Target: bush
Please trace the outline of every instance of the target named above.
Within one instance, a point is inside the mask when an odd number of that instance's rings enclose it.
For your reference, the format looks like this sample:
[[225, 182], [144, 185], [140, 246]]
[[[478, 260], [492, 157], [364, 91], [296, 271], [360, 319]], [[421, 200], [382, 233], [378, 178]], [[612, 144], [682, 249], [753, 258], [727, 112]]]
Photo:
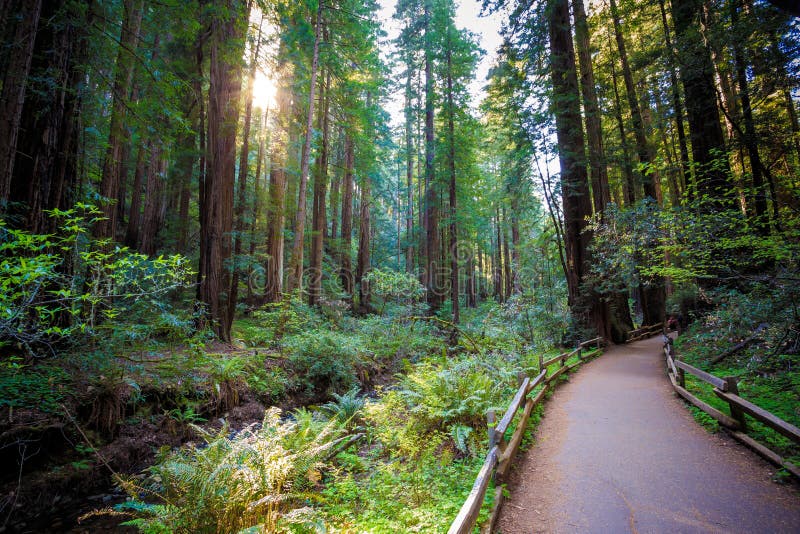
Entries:
[[30, 356], [54, 355], [57, 344], [66, 340], [75, 340], [84, 335], [94, 333], [104, 322], [118, 318], [137, 303], [190, 285], [192, 273], [187, 260], [179, 255], [151, 259], [122, 247], [112, 246], [108, 241], [90, 239], [89, 229], [101, 213], [96, 207], [86, 204], [77, 204], [73, 210], [50, 210], [49, 215], [58, 221], [59, 231], [53, 235], [42, 235], [9, 228], [4, 220], [0, 220], [0, 348], [19, 350]]
[[119, 508], [142, 516], [125, 524], [137, 526], [144, 532], [173, 532], [228, 533], [250, 529], [254, 532], [324, 531], [324, 525], [313, 510], [305, 505], [307, 492], [317, 484], [334, 448], [340, 441], [341, 431], [335, 422], [325, 424], [305, 418], [303, 424], [281, 420], [280, 410], [273, 408], [266, 413], [260, 428], [253, 426], [242, 431], [234, 438], [228, 437], [228, 429], [224, 428], [216, 435], [197, 429], [206, 441], [204, 447], [191, 447], [173, 454], [151, 468], [152, 494], [162, 500], [160, 504], [145, 503], [137, 497], [141, 488], [128, 483], [127, 488], [135, 496]]
[[364, 355], [359, 338], [327, 330], [310, 330], [304, 333], [291, 336], [284, 339], [284, 350], [289, 353], [290, 367], [296, 378], [297, 384], [311, 398], [327, 398], [333, 393], [348, 391], [358, 382], [357, 370]]

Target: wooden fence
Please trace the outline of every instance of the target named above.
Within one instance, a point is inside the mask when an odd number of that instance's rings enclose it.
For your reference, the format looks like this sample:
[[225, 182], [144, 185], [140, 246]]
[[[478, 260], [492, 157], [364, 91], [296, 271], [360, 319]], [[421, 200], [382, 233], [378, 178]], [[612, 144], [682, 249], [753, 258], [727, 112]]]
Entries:
[[[732, 376], [721, 378], [696, 368], [678, 359], [674, 350], [672, 339], [664, 335], [664, 350], [669, 378], [675, 391], [686, 400], [719, 422], [735, 438], [751, 448], [773, 463], [784, 468], [800, 479], [800, 467], [785, 460], [778, 454], [755, 440], [746, 434], [747, 423], [745, 414], [769, 427], [800, 445], [800, 429], [739, 396], [737, 378]], [[716, 409], [689, 392], [686, 388], [685, 376], [687, 372], [702, 381], [712, 385], [714, 394], [729, 404], [730, 416]]]
[[[495, 413], [490, 411], [487, 415], [489, 426], [489, 451], [481, 468], [471, 491], [457, 516], [450, 526], [448, 534], [462, 534], [471, 533], [474, 527], [491, 481], [495, 480], [494, 504], [489, 518], [482, 531], [490, 532], [499, 514], [503, 498], [503, 490], [502, 485], [521, 442], [533, 409], [543, 399], [551, 384], [562, 374], [576, 367], [599, 352], [603, 344], [603, 339], [599, 337], [582, 343], [574, 350], [546, 360], [539, 356], [539, 373], [535, 378], [525, 377], [521, 378], [520, 386], [503, 417], [495, 424]], [[517, 413], [522, 408], [522, 415], [511, 438], [506, 440], [505, 435]], [[557, 370], [548, 376], [548, 367], [559, 363]], [[578, 361], [568, 365], [565, 362], [577, 354]], [[542, 386], [532, 398], [527, 397], [540, 385]]]
[[647, 338], [659, 333], [663, 332], [664, 324], [663, 322], [652, 325], [644, 326], [626, 333], [626, 343], [632, 342]]

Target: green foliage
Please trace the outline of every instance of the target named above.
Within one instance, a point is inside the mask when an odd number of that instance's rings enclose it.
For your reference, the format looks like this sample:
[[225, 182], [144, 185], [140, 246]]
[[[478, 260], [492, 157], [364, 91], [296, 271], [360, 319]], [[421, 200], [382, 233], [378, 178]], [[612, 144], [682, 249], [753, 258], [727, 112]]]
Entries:
[[[369, 284], [372, 294], [381, 299], [382, 303], [379, 314], [383, 315], [384, 310], [388, 301], [393, 300], [410, 305], [418, 302], [424, 295], [425, 289], [419, 282], [416, 276], [410, 273], [391, 270], [373, 269], [367, 274], [365, 278]], [[414, 313], [413, 308], [409, 312]]]
[[297, 384], [310, 397], [326, 397], [336, 392], [343, 392], [353, 387], [358, 378], [357, 371], [366, 356], [359, 339], [342, 333], [319, 329], [297, 334], [283, 338], [283, 348], [289, 355], [288, 359]]
[[61, 413], [60, 404], [70, 392], [72, 387], [71, 378], [65, 370], [57, 366], [49, 365], [41, 365], [36, 367], [17, 365], [13, 359], [0, 362], [0, 406], [15, 408], [22, 408], [37, 409], [47, 413]]
[[8, 227], [4, 220], [0, 220], [0, 347], [22, 350], [29, 355], [55, 354], [55, 343], [97, 333], [104, 323], [120, 318], [129, 308], [151, 298], [189, 285], [192, 272], [184, 258], [178, 255], [151, 259], [144, 255], [104, 242], [90, 239], [89, 227], [98, 221], [101, 212], [95, 206], [78, 203], [74, 209], [47, 212], [57, 222], [59, 231], [52, 235], [34, 234]]
[[324, 413], [331, 419], [336, 421], [344, 427], [350, 429], [358, 425], [361, 413], [365, 405], [365, 399], [359, 395], [359, 388], [355, 387], [341, 395], [333, 393], [334, 400], [324, 404], [321, 408]]
[[[151, 468], [151, 480], [156, 495], [162, 499], [162, 504], [143, 503], [137, 496], [121, 507], [143, 516], [128, 523], [137, 526], [144, 532], [183, 532], [216, 533], [237, 532], [255, 527], [261, 532], [316, 531], [319, 521], [317, 514], [306, 503], [308, 491], [317, 485], [328, 463], [326, 458], [339, 441], [341, 433], [336, 423], [304, 425], [289, 421], [282, 421], [278, 408], [268, 410], [260, 427], [252, 426], [242, 431], [234, 438], [228, 437], [227, 427], [215, 435], [199, 430], [205, 441], [205, 446], [185, 449], [171, 455]], [[135, 493], [137, 487], [129, 486]]]

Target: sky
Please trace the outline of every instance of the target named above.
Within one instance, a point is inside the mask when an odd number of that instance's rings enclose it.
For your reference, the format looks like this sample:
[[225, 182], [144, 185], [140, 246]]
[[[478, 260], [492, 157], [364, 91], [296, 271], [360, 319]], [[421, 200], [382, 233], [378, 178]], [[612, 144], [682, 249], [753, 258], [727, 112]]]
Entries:
[[[460, 28], [465, 28], [476, 34], [479, 40], [479, 46], [486, 52], [478, 65], [475, 79], [470, 85], [470, 91], [473, 97], [473, 105], [477, 106], [484, 94], [483, 88], [486, 83], [486, 77], [496, 58], [496, 52], [502, 41], [500, 31], [504, 15], [500, 13], [496, 13], [487, 17], [480, 17], [480, 0], [463, 0], [456, 3], [456, 25]], [[387, 41], [386, 46], [390, 46], [391, 41], [399, 34], [400, 22], [392, 18], [397, 0], [378, 0], [380, 7], [379, 18], [382, 23], [382, 27], [387, 34]], [[393, 123], [398, 125], [402, 120], [402, 94], [397, 93], [387, 103], [387, 109], [392, 117]], [[388, 56], [390, 50], [385, 49]]]

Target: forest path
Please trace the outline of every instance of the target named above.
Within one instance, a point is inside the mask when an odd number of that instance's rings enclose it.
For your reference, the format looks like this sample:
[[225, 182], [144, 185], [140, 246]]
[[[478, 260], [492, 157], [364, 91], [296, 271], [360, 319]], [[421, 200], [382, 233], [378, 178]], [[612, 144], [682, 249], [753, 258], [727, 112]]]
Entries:
[[603, 356], [582, 366], [549, 400], [533, 446], [518, 458], [509, 480], [510, 498], [505, 501], [495, 532], [505, 534], [593, 532], [601, 533], [702, 532], [800, 532], [800, 496], [795, 487], [778, 485], [770, 480], [775, 468], [727, 436], [710, 434], [696, 423], [673, 391], [665, 374], [660, 335], [647, 340], [611, 348]]

